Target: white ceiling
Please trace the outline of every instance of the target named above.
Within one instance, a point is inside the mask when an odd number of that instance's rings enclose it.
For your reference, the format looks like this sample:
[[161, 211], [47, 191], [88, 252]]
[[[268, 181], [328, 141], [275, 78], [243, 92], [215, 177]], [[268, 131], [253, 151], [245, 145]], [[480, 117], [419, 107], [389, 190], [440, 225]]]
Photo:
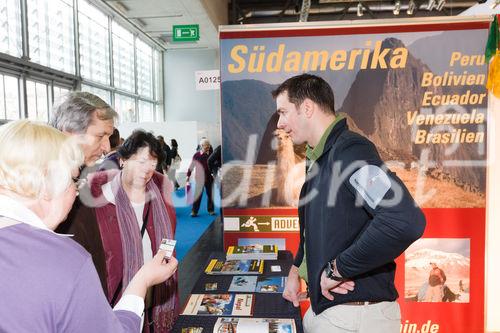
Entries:
[[[218, 32], [218, 25], [228, 25], [228, 0], [88, 0], [104, 4], [118, 12], [125, 18], [156, 41], [166, 49], [219, 49]], [[196, 42], [172, 42], [172, 25], [198, 24], [200, 28], [200, 40]], [[500, 4], [492, 11], [492, 4], [500, 2], [500, 0], [486, 0], [485, 4], [477, 5], [462, 13], [462, 15], [482, 13], [486, 10], [489, 15], [500, 10]], [[334, 0], [338, 2], [347, 0]], [[240, 5], [246, 2], [241, 1]]]
[[[104, 0], [104, 2], [120, 13], [133, 23], [139, 28], [161, 44], [167, 49], [189, 48], [200, 49], [216, 49], [219, 47], [218, 42], [218, 26], [227, 24], [227, 4], [228, 0], [123, 0], [119, 1], [113, 0]], [[185, 25], [187, 24], [199, 24], [200, 32], [200, 40], [196, 42], [172, 42], [172, 25]]]

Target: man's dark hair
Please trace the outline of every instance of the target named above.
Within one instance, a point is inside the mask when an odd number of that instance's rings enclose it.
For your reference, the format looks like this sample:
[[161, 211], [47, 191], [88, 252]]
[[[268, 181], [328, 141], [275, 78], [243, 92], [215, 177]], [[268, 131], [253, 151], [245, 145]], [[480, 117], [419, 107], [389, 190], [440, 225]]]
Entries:
[[287, 92], [289, 100], [298, 108], [303, 102], [307, 98], [318, 104], [324, 110], [329, 113], [335, 113], [334, 96], [331, 86], [322, 78], [311, 74], [302, 74], [290, 78], [283, 82], [277, 89], [272, 92], [272, 96], [276, 99], [278, 95]]
[[159, 141], [155, 137], [152, 133], [147, 132], [143, 130], [136, 130], [127, 138], [123, 144], [117, 151], [120, 157], [125, 160], [129, 159], [132, 155], [136, 154], [139, 149], [145, 147], [149, 147], [150, 154], [158, 159], [159, 164], [164, 163], [165, 155]]
[[120, 134], [118, 129], [116, 128], [115, 127], [112, 134], [109, 138], [110, 144], [110, 148], [113, 149], [119, 146], [120, 144]]

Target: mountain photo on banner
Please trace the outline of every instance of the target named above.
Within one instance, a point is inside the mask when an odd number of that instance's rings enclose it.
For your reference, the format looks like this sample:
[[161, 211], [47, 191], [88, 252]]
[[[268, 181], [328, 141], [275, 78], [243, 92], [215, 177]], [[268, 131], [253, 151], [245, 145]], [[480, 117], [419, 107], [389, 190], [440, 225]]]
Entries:
[[[417, 115], [458, 114], [485, 115], [487, 103], [486, 97], [474, 105], [423, 105], [424, 95], [479, 95], [487, 92], [483, 84], [426, 86], [422, 84], [424, 75], [435, 76], [467, 74], [486, 75], [486, 65], [481, 63], [468, 66], [450, 66], [450, 49], [457, 54], [484, 54], [485, 40], [481, 40], [473, 31], [446, 31], [348, 36], [323, 36], [315, 38], [312, 45], [302, 46], [303, 37], [286, 37], [286, 46], [292, 50], [312, 49], [332, 51], [343, 47], [347, 50], [362, 48], [366, 40], [380, 40], [382, 49], [408, 48], [408, 54], [405, 68], [389, 68], [361, 69], [358, 62], [352, 70], [317, 70], [308, 72], [320, 76], [332, 86], [335, 96], [336, 112], [346, 117], [350, 129], [367, 137], [375, 144], [382, 158], [388, 165], [404, 182], [422, 207], [484, 207], [486, 175], [484, 165], [486, 158], [486, 122], [445, 126], [437, 132], [456, 131], [455, 127], [466, 133], [483, 132], [485, 142], [472, 144], [414, 143], [417, 130], [424, 128], [430, 133], [432, 126], [410, 123]], [[301, 73], [282, 73], [247, 73], [235, 75], [226, 73], [222, 85], [222, 121], [224, 172], [222, 198], [227, 199], [244, 186], [248, 187], [248, 200], [242, 203], [238, 197], [226, 203], [225, 207], [292, 207], [298, 205], [298, 194], [304, 180], [305, 145], [293, 145], [287, 134], [276, 130], [277, 123], [276, 104], [270, 93], [285, 79]], [[263, 38], [258, 41], [269, 49], [276, 46], [272, 39]], [[475, 161], [466, 167], [456, 165], [457, 161]], [[246, 180], [248, 184], [242, 182], [246, 174], [252, 175]], [[373, 43], [369, 63], [373, 57]], [[429, 46], [433, 47], [433, 52], [427, 52]]]
[[[405, 300], [416, 302], [442, 302], [469, 303], [470, 297], [470, 239], [452, 238], [422, 238], [410, 246], [405, 252]], [[433, 284], [435, 284], [436, 292], [430, 290]], [[440, 282], [436, 277], [444, 277]], [[436, 279], [436, 283], [432, 283], [433, 279]]]

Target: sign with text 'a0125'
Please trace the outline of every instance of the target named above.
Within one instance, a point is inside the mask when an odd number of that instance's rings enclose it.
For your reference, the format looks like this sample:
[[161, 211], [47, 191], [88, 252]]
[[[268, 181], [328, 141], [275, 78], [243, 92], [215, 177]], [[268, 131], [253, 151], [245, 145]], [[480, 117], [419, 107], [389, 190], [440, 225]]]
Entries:
[[196, 90], [216, 90], [220, 89], [220, 70], [206, 70], [204, 71], [196, 71], [195, 74], [196, 86]]

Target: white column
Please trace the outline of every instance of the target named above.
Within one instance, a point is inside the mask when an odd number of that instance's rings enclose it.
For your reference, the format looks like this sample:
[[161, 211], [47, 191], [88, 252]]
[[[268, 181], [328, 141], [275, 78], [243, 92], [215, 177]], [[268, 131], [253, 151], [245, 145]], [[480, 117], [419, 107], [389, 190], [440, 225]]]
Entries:
[[486, 328], [488, 332], [500, 332], [500, 316], [498, 315], [500, 307], [500, 266], [500, 163], [500, 100], [490, 93], [488, 108], [488, 155], [487, 198], [487, 214], [486, 237], [486, 279], [485, 284], [486, 296]]

